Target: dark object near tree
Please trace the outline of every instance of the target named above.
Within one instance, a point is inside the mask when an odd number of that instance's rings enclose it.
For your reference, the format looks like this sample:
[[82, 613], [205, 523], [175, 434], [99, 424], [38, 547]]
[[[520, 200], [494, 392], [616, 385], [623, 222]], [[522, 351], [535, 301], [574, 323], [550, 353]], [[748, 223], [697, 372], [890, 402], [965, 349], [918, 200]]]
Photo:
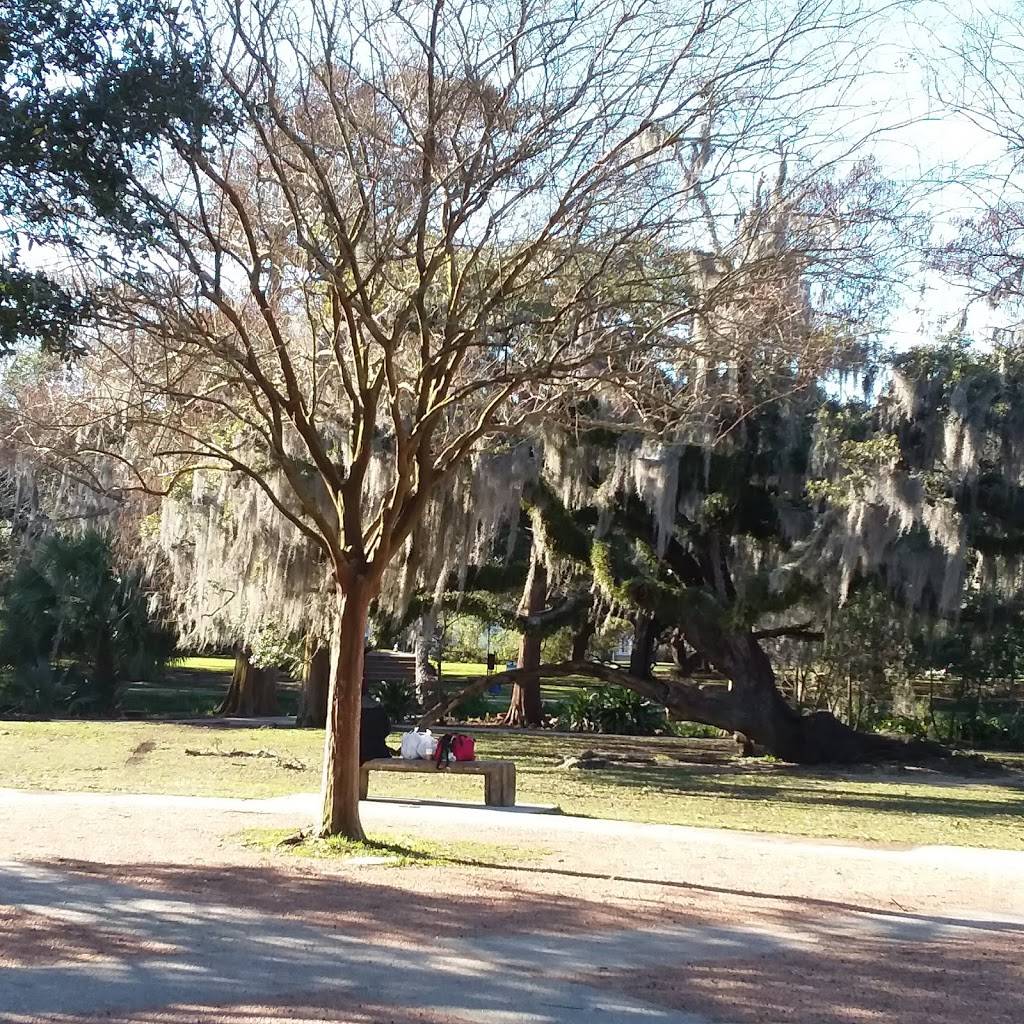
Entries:
[[385, 742], [392, 728], [386, 711], [379, 703], [364, 694], [360, 711], [359, 751], [360, 765], [371, 760], [393, 757], [393, 753]]

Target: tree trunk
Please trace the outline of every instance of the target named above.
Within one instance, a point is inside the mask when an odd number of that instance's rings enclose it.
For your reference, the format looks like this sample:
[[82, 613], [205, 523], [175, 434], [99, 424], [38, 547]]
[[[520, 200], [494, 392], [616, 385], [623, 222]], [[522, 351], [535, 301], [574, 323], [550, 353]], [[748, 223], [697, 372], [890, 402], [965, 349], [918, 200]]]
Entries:
[[578, 630], [573, 636], [571, 654], [571, 661], [582, 661], [586, 660], [590, 642], [595, 632], [596, 627], [594, 621], [588, 618], [582, 624]]
[[361, 841], [365, 839], [359, 815], [359, 733], [366, 629], [372, 593], [366, 579], [357, 579], [343, 595], [339, 590], [339, 614], [332, 639], [330, 685], [323, 765], [321, 837], [340, 836]]
[[[718, 637], [713, 651], [706, 651], [709, 661], [730, 680], [730, 689], [712, 715], [692, 719], [740, 734], [747, 741], [784, 760], [806, 764], [829, 763], [855, 763], [886, 760], [931, 760], [949, 755], [945, 747], [928, 741], [910, 740], [859, 731], [843, 723], [826, 710], [804, 714], [789, 705], [780, 691], [769, 657], [754, 637], [748, 634], [727, 634]], [[670, 708], [678, 718], [686, 718], [686, 699], [681, 690], [678, 698]]]
[[105, 622], [99, 629], [94, 657], [93, 676], [93, 684], [97, 699], [98, 710], [107, 715], [112, 714], [115, 708], [117, 695], [117, 674], [114, 655], [113, 642], [110, 628]]
[[[736, 665], [737, 677], [729, 690], [723, 685], [701, 685], [691, 681], [657, 678], [646, 681], [618, 668], [594, 662], [570, 662], [541, 666], [541, 677], [588, 676], [631, 688], [643, 696], [666, 707], [673, 719], [707, 724], [734, 734], [781, 758], [801, 763], [859, 763], [877, 761], [930, 764], [950, 756], [947, 748], [933, 742], [859, 732], [845, 725], [825, 710], [803, 715], [789, 707], [775, 686], [774, 676], [762, 650], [763, 662], [737, 637]], [[464, 699], [495, 683], [515, 682], [522, 672], [518, 670], [468, 680], [464, 689], [422, 716], [418, 727], [427, 728]]]
[[415, 670], [415, 687], [417, 699], [423, 708], [430, 706], [431, 702], [440, 700], [441, 696], [438, 690], [439, 678], [431, 663], [430, 656], [436, 625], [436, 612], [432, 611], [425, 614], [419, 619], [414, 644]]
[[[510, 726], [540, 726], [543, 720], [543, 710], [540, 691], [540, 676], [535, 672], [541, 666], [543, 637], [536, 631], [525, 631], [521, 638], [518, 662], [518, 667], [531, 673], [518, 678], [514, 683], [509, 708], [504, 719], [504, 724]], [[541, 556], [536, 552], [532, 559], [519, 611], [519, 615], [534, 615], [544, 610], [547, 594], [547, 569]]]
[[630, 674], [638, 678], [648, 679], [653, 677], [652, 668], [658, 631], [658, 626], [652, 615], [639, 614], [634, 627], [634, 634], [629, 667]]
[[261, 717], [278, 715], [277, 685], [277, 670], [273, 668], [258, 668], [252, 664], [246, 652], [240, 648], [236, 652], [235, 664], [231, 682], [227, 695], [218, 710], [218, 714], [241, 717]]
[[330, 648], [321, 644], [318, 640], [311, 637], [307, 639], [306, 658], [303, 672], [301, 696], [295, 726], [322, 728], [326, 726], [328, 698], [331, 674], [331, 655]]

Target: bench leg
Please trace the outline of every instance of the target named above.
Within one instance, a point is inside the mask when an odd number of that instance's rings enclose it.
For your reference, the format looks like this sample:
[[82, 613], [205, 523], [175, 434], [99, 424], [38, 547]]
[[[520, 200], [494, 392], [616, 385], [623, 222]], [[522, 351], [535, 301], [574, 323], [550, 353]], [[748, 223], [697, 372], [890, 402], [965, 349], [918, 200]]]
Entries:
[[359, 796], [360, 800], [366, 800], [368, 792], [368, 784], [369, 770], [365, 767], [360, 767], [360, 779]]
[[490, 806], [502, 806], [503, 791], [501, 774], [497, 773], [489, 773], [484, 776], [485, 784], [485, 805]]
[[499, 772], [485, 775], [485, 804], [489, 806], [506, 807], [515, 806], [516, 788], [514, 768], [504, 768]]

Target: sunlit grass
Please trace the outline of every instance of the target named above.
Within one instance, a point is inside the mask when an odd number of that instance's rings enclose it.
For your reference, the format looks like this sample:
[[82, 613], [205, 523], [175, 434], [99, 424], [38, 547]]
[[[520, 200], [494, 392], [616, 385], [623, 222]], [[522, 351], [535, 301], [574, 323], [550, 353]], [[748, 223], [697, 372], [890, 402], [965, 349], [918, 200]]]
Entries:
[[[477, 744], [478, 757], [512, 759], [517, 765], [519, 803], [558, 805], [568, 814], [899, 844], [945, 844], [1024, 849], [1024, 793], [1018, 773], [996, 780], [965, 779], [924, 772], [831, 771], [752, 761], [722, 764], [681, 763], [668, 756], [687, 747], [668, 740], [630, 740], [600, 737], [480, 733]], [[165, 723], [60, 721], [56, 722], [0, 722], [0, 787], [76, 791], [139, 792], [241, 797], [270, 797], [319, 789], [322, 735], [318, 730], [236, 728]], [[370, 797], [384, 796], [482, 802], [483, 781], [478, 777], [380, 773], [371, 775]], [[658, 763], [587, 771], [560, 767], [565, 758], [587, 749], [635, 751], [655, 756]], [[267, 750], [277, 757], [190, 756], [188, 749], [221, 752]]]
[[241, 842], [247, 847], [319, 859], [366, 861], [398, 867], [448, 865], [502, 867], [515, 863], [525, 863], [545, 855], [546, 851], [524, 846], [490, 844], [452, 839], [429, 841], [401, 834], [397, 834], [357, 841], [338, 836], [323, 838], [307, 835], [298, 835], [292, 831], [279, 829], [250, 829], [241, 834]]

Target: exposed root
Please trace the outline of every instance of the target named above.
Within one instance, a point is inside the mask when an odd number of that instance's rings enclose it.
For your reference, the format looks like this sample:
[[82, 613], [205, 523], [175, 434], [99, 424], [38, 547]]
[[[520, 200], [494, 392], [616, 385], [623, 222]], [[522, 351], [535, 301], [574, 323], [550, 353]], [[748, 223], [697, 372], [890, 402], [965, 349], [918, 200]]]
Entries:
[[308, 769], [308, 765], [299, 759], [286, 757], [270, 750], [262, 749], [256, 751], [234, 750], [226, 751], [218, 749], [200, 749], [186, 748], [185, 753], [189, 756], [213, 756], [231, 758], [256, 758], [274, 760], [277, 767], [298, 771], [304, 771]]

